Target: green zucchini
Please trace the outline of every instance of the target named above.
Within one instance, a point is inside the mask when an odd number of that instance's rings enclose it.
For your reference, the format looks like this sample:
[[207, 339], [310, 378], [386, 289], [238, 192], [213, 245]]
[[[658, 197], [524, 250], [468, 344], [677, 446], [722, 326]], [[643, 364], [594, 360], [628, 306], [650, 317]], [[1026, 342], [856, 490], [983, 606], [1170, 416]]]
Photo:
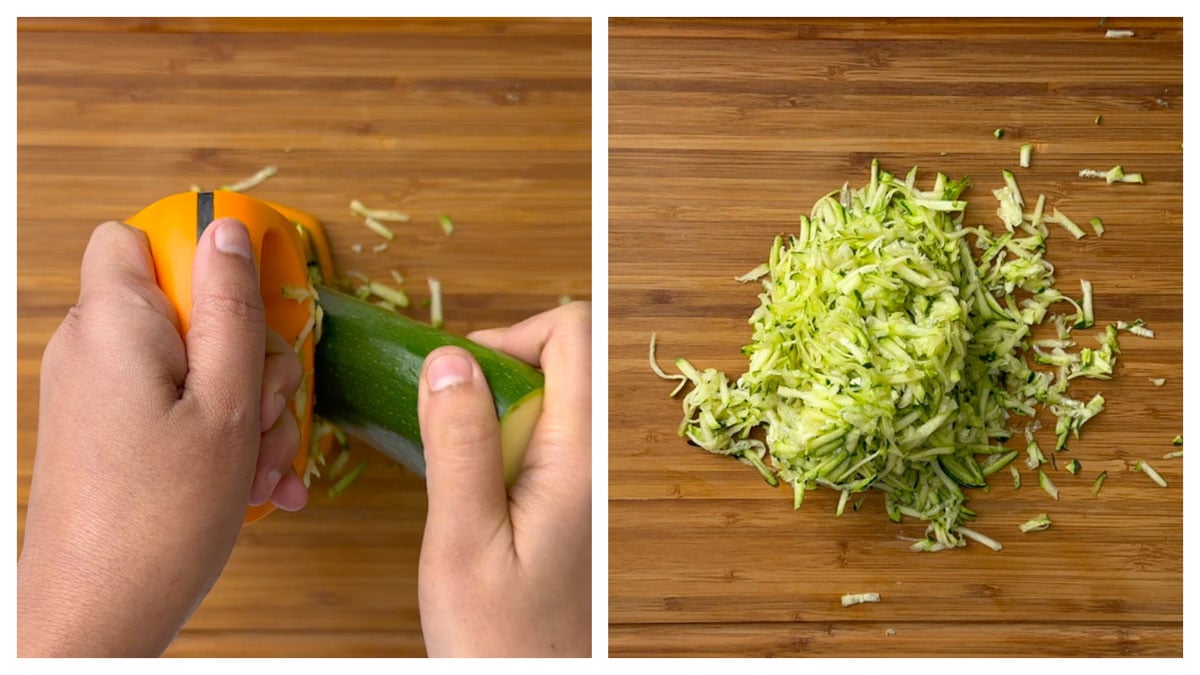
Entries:
[[983, 487], [987, 485], [985, 475], [977, 460], [972, 456], [940, 455], [938, 460], [943, 470], [958, 484], [968, 487]]
[[453, 345], [467, 350], [478, 361], [492, 392], [501, 429], [505, 482], [511, 484], [517, 476], [534, 427], [541, 412], [545, 378], [540, 371], [515, 358], [332, 289], [317, 286], [324, 321], [315, 357], [316, 413], [423, 476], [425, 468], [417, 411], [418, 381], [426, 355], [440, 346]]

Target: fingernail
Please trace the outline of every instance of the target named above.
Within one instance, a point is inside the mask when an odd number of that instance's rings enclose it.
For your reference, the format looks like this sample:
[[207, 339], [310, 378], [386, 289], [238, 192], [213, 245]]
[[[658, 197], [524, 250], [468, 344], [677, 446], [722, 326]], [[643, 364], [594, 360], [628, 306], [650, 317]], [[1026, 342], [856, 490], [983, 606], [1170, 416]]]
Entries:
[[473, 370], [471, 361], [458, 351], [448, 351], [438, 355], [427, 367], [427, 377], [432, 392], [439, 392], [454, 386], [470, 381], [472, 377]]
[[255, 490], [252, 495], [250, 502], [251, 507], [260, 505], [268, 500], [282, 478], [281, 472], [276, 469], [272, 469], [268, 474], [261, 490]]
[[229, 221], [216, 224], [215, 243], [217, 249], [223, 253], [240, 256], [247, 260], [252, 260], [251, 245], [247, 230], [240, 222]]

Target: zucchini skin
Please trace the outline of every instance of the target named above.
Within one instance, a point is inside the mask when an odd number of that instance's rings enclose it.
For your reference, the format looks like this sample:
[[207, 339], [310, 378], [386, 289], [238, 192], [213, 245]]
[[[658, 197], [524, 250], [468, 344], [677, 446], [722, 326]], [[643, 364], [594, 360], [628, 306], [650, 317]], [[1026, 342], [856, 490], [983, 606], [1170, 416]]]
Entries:
[[324, 286], [317, 286], [323, 317], [320, 340], [316, 348], [314, 373], [315, 413], [424, 476], [425, 468], [417, 411], [418, 381], [426, 355], [436, 348], [449, 345], [465, 348], [479, 363], [492, 392], [498, 417], [501, 421], [527, 401], [539, 402], [545, 381], [541, 372], [520, 360]]

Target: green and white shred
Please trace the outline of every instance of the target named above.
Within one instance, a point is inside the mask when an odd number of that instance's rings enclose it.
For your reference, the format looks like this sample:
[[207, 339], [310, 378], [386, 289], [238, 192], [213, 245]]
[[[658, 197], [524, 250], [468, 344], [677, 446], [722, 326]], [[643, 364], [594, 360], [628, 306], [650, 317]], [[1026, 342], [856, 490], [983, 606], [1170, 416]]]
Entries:
[[[925, 538], [912, 547], [927, 552], [965, 545], [967, 537], [997, 548], [999, 544], [963, 525], [975, 514], [965, 504], [964, 487], [984, 487], [987, 476], [1006, 467], [1021, 452], [1008, 446], [1010, 416], [1032, 417], [1044, 405], [1056, 416], [1057, 450], [1105, 405], [1100, 395], [1086, 402], [1069, 397], [1068, 382], [1077, 377], [1109, 379], [1119, 350], [1116, 326], [1097, 332], [1097, 346], [1072, 351], [1071, 330], [1092, 325], [1091, 285], [1082, 281], [1086, 302], [1076, 302], [1055, 289], [1054, 267], [1044, 257], [1049, 219], [1043, 218], [1044, 196], [1029, 213], [1012, 173], [1004, 172], [1005, 186], [995, 191], [1003, 233], [964, 226], [966, 178], [955, 181], [940, 173], [929, 191], [915, 187], [916, 167], [903, 179], [881, 170], [873, 161], [869, 183], [860, 189], [843, 188], [819, 199], [794, 236], [775, 238], [768, 262], [738, 280], [761, 280], [760, 304], [750, 318], [754, 340], [743, 349], [749, 370], [734, 382], [716, 369], [700, 370], [684, 359], [675, 360], [681, 375], [664, 374], [651, 357], [652, 367], [662, 376], [694, 385], [684, 400], [680, 435], [710, 452], [734, 456], [757, 468], [770, 484], [789, 483], [798, 509], [806, 492], [823, 485], [848, 495], [872, 488], [883, 493], [889, 518], [899, 523], [905, 516], [929, 522]], [[1058, 328], [1056, 339], [1032, 339], [1030, 328], [1051, 319]], [[1068, 314], [1047, 318], [1051, 306], [1064, 306]], [[1037, 427], [1033, 422], [1019, 441], [1030, 442]], [[761, 427], [765, 443], [750, 432]]]

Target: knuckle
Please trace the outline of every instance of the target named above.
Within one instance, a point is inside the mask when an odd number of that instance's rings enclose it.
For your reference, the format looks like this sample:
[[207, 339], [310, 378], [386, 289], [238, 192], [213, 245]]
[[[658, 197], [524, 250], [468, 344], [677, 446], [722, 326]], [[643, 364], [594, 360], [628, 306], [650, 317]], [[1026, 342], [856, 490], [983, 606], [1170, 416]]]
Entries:
[[103, 241], [110, 241], [119, 247], [125, 247], [137, 243], [137, 236], [141, 235], [144, 241], [144, 234], [139, 230], [121, 222], [110, 220], [100, 224], [93, 229], [89, 245]]
[[591, 315], [591, 301], [572, 301], [562, 307], [562, 311], [566, 316], [568, 321], [581, 323], [585, 325], [590, 323]]
[[498, 421], [487, 416], [486, 412], [459, 415], [440, 426], [439, 442], [447, 448], [454, 449], [473, 448], [483, 446], [498, 445]]
[[230, 392], [221, 392], [214, 395], [210, 394], [198, 401], [200, 412], [205, 420], [211, 438], [217, 439], [224, 444], [234, 443], [253, 438], [258, 439], [258, 415], [257, 406], [248, 406], [246, 401]]
[[67, 315], [52, 335], [44, 350], [40, 367], [41, 379], [45, 381], [57, 372], [60, 364], [70, 354], [77, 349], [82, 337], [82, 331], [81, 327], [82, 315], [79, 306], [73, 306], [68, 311]]
[[257, 290], [243, 285], [231, 284], [208, 289], [194, 303], [193, 313], [202, 312], [208, 320], [223, 318], [228, 321], [252, 324], [265, 324], [265, 312], [261, 297]]
[[46, 351], [65, 349], [70, 350], [78, 344], [82, 336], [83, 313], [80, 306], [76, 305], [71, 307], [51, 339]]
[[564, 331], [572, 335], [587, 336], [590, 340], [591, 324], [591, 303], [586, 301], [575, 301], [562, 307], [562, 316], [559, 323]]

